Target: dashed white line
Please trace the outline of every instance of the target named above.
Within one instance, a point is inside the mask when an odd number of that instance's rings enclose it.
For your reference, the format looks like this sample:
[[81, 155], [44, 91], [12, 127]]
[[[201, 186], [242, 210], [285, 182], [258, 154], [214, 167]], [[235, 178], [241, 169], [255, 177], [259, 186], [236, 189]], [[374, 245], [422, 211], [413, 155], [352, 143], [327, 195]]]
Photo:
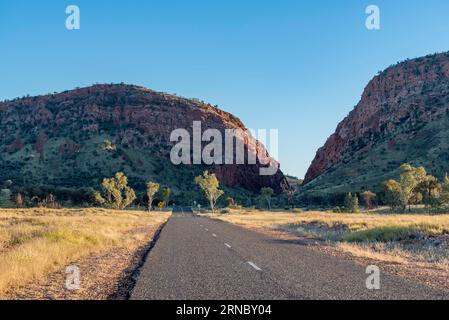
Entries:
[[217, 237], [217, 235], [216, 234], [212, 234], [213, 237]]
[[206, 227], [205, 231], [209, 231]]
[[256, 270], [258, 271], [262, 271], [262, 269], [260, 269], [257, 265], [250, 261], [248, 261], [248, 264]]
[[227, 243], [224, 244], [224, 245], [229, 248], [233, 248]]

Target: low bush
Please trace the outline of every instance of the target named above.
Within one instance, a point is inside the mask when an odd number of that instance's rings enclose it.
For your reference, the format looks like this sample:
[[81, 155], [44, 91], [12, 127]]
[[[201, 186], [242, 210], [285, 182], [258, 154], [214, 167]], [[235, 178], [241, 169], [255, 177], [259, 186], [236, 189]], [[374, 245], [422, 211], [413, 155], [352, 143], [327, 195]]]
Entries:
[[336, 207], [331, 211], [334, 213], [343, 213], [344, 210], [340, 207]]
[[350, 233], [342, 237], [342, 240], [346, 242], [389, 242], [396, 241], [409, 240], [419, 238], [423, 236], [425, 232], [420, 228], [403, 226], [405, 227], [381, 227], [365, 230]]

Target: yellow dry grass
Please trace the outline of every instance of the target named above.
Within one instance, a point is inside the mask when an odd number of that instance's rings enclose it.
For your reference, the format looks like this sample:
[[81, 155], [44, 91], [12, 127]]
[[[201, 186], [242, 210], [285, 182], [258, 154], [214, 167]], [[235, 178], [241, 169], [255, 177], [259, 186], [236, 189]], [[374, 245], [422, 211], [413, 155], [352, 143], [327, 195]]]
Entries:
[[357, 256], [392, 262], [404, 263], [412, 260], [428, 262], [445, 268], [449, 267], [449, 251], [447, 247], [440, 248], [430, 245], [425, 239], [430, 236], [437, 236], [449, 233], [449, 214], [439, 215], [415, 214], [393, 214], [389, 215], [376, 213], [366, 213], [350, 214], [313, 211], [297, 213], [287, 212], [276, 212], [249, 210], [233, 210], [228, 214], [208, 215], [213, 218], [228, 222], [254, 228], [265, 228], [290, 232], [299, 236], [324, 240], [333, 245], [340, 250], [351, 253]]
[[227, 222], [256, 227], [263, 227], [289, 229], [296, 226], [315, 224], [329, 230], [348, 229], [346, 230], [352, 233], [381, 228], [415, 228], [424, 230], [429, 234], [440, 234], [444, 232], [449, 232], [449, 214], [443, 215], [405, 214], [387, 215], [383, 215], [372, 213], [346, 214], [311, 211], [299, 213], [283, 212], [232, 210], [230, 214], [213, 215], [213, 217]]
[[139, 228], [153, 228], [165, 222], [170, 215], [166, 213], [151, 213], [139, 211], [117, 211], [93, 208], [89, 209], [65, 209], [55, 210], [38, 208], [40, 209], [0, 209], [0, 294], [6, 290], [43, 278], [46, 274], [57, 270], [74, 260], [115, 247], [129, 247], [133, 241], [143, 240], [144, 232], [131, 232]]

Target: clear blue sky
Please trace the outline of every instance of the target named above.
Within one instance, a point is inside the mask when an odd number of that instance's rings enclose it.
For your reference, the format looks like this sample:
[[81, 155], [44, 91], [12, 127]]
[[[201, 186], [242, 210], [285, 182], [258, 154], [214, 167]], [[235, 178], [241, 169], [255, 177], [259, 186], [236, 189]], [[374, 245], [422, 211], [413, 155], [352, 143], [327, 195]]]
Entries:
[[[302, 177], [318, 149], [358, 101], [365, 85], [380, 70], [398, 61], [431, 53], [449, 50], [449, 1], [445, 0], [344, 0], [282, 0], [274, 1], [226, 0], [153, 1], [130, 0], [124, 1], [74, 0], [70, 2], [49, 0], [1, 0], [0, 5], [0, 100], [29, 94], [34, 95], [70, 89], [95, 83], [122, 82], [143, 85], [153, 89], [202, 99], [238, 116], [251, 128], [278, 128], [280, 137], [280, 161], [284, 172]], [[65, 7], [71, 4], [79, 5], [81, 12], [81, 31], [67, 31], [65, 27]], [[381, 8], [381, 31], [370, 31], [365, 28], [365, 8], [372, 3]]]

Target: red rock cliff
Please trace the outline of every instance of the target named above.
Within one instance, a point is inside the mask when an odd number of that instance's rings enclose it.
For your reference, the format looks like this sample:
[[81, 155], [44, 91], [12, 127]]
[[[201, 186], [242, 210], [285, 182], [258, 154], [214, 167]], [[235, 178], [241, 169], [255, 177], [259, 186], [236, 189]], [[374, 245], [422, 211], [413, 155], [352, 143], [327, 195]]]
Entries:
[[305, 177], [305, 185], [325, 172], [331, 167], [339, 164], [344, 156], [358, 150], [356, 146], [361, 143], [364, 149], [374, 145], [379, 137], [386, 138], [392, 137], [390, 144], [394, 142], [393, 136], [399, 125], [407, 121], [411, 128], [419, 123], [427, 123], [437, 118], [445, 113], [448, 107], [448, 89], [446, 84], [449, 79], [449, 52], [406, 61], [390, 68], [373, 78], [365, 89], [361, 99], [355, 108], [338, 126], [334, 134], [330, 136], [323, 147], [319, 149]]

